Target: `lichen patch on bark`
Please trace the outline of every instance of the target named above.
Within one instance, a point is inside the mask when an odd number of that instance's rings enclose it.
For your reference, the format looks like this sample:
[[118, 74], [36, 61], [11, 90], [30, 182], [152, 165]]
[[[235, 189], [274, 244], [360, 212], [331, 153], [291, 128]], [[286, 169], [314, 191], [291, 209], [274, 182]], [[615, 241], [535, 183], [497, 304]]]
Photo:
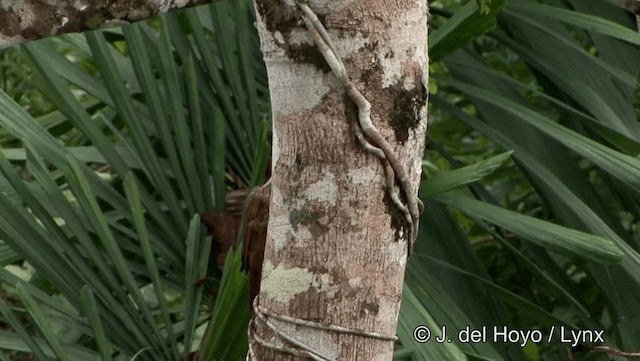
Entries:
[[[294, 232], [290, 219], [285, 213], [270, 212], [269, 222], [268, 226], [270, 230], [269, 238], [273, 239], [275, 250], [279, 252], [289, 246], [290, 240], [294, 238], [293, 234]], [[280, 189], [276, 184], [272, 184], [272, 209], [281, 209], [284, 205], [285, 200]], [[301, 234], [299, 234], [297, 239], [299, 243], [308, 239], [307, 237], [301, 238]]]
[[372, 183], [381, 183], [382, 179], [381, 175], [374, 170], [370, 167], [361, 167], [356, 169], [352, 169], [348, 171], [347, 176], [350, 182], [357, 186], [358, 185], [364, 185]]
[[0, 49], [9, 47], [22, 42], [26, 39], [19, 35], [7, 37], [2, 35], [0, 35]]
[[339, 360], [339, 349], [338, 345], [331, 337], [328, 333], [311, 328], [303, 327], [299, 327], [286, 322], [274, 320], [274, 324], [278, 327], [278, 329], [290, 335], [295, 335], [295, 338], [299, 340], [304, 340], [304, 343], [311, 347], [314, 350], [320, 351], [324, 359], [333, 360]]
[[[272, 105], [274, 113], [281, 115], [292, 115], [314, 107], [321, 103], [324, 96], [331, 90], [326, 84], [325, 86], [323, 72], [308, 64], [291, 64], [287, 67], [274, 67], [272, 72], [269, 73], [269, 87], [271, 91], [277, 91], [284, 96], [272, 99]], [[291, 83], [292, 78], [287, 77], [292, 73], [298, 74]]]
[[382, 82], [381, 86], [384, 88], [401, 83], [406, 74], [406, 70], [407, 64], [401, 61], [398, 61], [397, 56], [402, 53], [409, 55], [411, 60], [417, 64], [427, 64], [427, 39], [421, 39], [420, 37], [424, 36], [425, 19], [424, 14], [413, 11], [408, 11], [403, 17], [403, 21], [399, 22], [391, 22], [391, 29], [388, 33], [388, 40], [385, 46], [380, 49], [379, 54], [388, 54], [393, 56], [379, 56], [378, 60], [383, 70]]
[[406, 266], [407, 259], [406, 254], [406, 242], [392, 242], [381, 246], [381, 252], [388, 255], [390, 260], [397, 262], [398, 265], [403, 268]]
[[335, 46], [339, 56], [343, 59], [346, 59], [361, 49], [369, 45], [369, 39], [364, 36], [361, 32], [356, 32], [352, 37], [347, 38], [336, 36], [338, 32], [334, 32], [333, 38]]
[[272, 135], [272, 144], [271, 155], [272, 159], [271, 164], [271, 172], [273, 175], [273, 171], [280, 157], [281, 152], [279, 136], [278, 137], [278, 132], [276, 128], [278, 124], [273, 124]]
[[355, 0], [328, 1], [326, 0], [307, 0], [309, 5], [316, 13], [324, 15], [326, 14], [335, 13], [341, 11], [345, 8], [355, 2]]
[[289, 220], [283, 217], [278, 217], [270, 216], [269, 223], [269, 227], [271, 231], [271, 239], [273, 239], [275, 251], [280, 251], [286, 248], [290, 244], [290, 240], [293, 236], [294, 231], [290, 224]]
[[348, 282], [349, 286], [355, 288], [356, 288], [360, 287], [361, 281], [364, 279], [361, 277], [354, 277], [356, 278], [349, 279]]
[[337, 186], [335, 180], [335, 176], [331, 172], [325, 171], [323, 174], [323, 178], [314, 183], [307, 187], [307, 188], [303, 193], [307, 200], [312, 201], [327, 202], [331, 204], [331, 205], [335, 205], [337, 200]]
[[312, 283], [313, 287], [319, 292], [323, 292], [328, 297], [335, 297], [336, 293], [340, 290], [340, 287], [333, 282], [331, 274], [324, 273], [319, 275], [314, 275]]
[[[314, 45], [314, 43], [306, 28], [297, 28], [291, 30], [288, 37], [288, 41], [292, 44], [298, 45], [303, 44], [310, 45]], [[284, 37], [283, 40], [284, 43]]]
[[309, 272], [306, 268], [286, 268], [280, 263], [276, 268], [268, 259], [263, 266], [263, 275], [261, 285], [261, 291], [264, 295], [281, 303], [286, 304], [298, 295], [307, 291], [312, 286], [313, 273]]

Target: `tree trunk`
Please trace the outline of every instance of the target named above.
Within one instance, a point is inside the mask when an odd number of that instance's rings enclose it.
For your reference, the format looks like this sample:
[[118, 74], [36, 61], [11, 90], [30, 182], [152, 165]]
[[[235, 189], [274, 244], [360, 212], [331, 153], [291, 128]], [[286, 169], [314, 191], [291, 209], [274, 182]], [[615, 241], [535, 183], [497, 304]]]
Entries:
[[54, 1], [32, 0], [9, 0], [0, 2], [0, 49], [22, 42], [52, 35], [89, 30], [117, 24], [124, 22], [133, 22], [146, 19], [152, 16], [174, 9], [214, 2], [210, 0], [88, 0], [58, 0]]
[[[251, 355], [259, 360], [290, 360], [289, 352], [321, 355], [316, 359], [349, 360], [391, 360], [407, 256], [408, 223], [389, 196], [383, 166], [379, 158], [364, 151], [354, 134], [352, 123], [358, 116], [358, 110], [318, 49], [302, 19], [301, 9], [291, 0], [255, 0], [262, 49], [267, 68], [273, 115], [272, 193], [258, 314], [271, 322], [271, 328], [258, 318], [252, 324]], [[309, 0], [308, 4], [327, 29], [351, 81], [370, 103], [372, 121], [397, 155], [414, 190], [419, 184], [426, 131], [427, 27], [427, 3], [423, 0]], [[292, 337], [301, 344], [294, 346], [286, 337]], [[303, 325], [297, 320], [309, 320], [314, 324]], [[362, 332], [381, 334], [379, 338]], [[294, 318], [282, 320], [281, 314]]]

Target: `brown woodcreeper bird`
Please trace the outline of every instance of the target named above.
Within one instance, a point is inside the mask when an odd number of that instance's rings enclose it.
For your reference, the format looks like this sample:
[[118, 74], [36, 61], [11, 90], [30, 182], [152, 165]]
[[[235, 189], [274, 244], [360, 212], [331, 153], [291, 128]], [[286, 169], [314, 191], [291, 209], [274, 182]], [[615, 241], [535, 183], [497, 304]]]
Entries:
[[245, 189], [229, 191], [225, 198], [225, 212], [205, 212], [201, 214], [201, 219], [204, 225], [208, 228], [209, 234], [213, 237], [212, 252], [216, 259], [216, 264], [219, 270], [223, 269], [227, 254], [236, 243], [238, 232], [241, 232], [244, 236], [242, 255], [242, 270], [249, 274], [250, 292], [249, 304], [251, 308], [253, 300], [258, 294], [260, 290], [261, 273], [265, 247], [270, 197], [270, 180], [267, 183], [249, 192]]
[[242, 231], [244, 235], [242, 260], [243, 266], [243, 270], [247, 272], [249, 276], [250, 287], [249, 294], [249, 303], [252, 304], [254, 299], [260, 292], [260, 284], [267, 232], [267, 226], [269, 215], [269, 208], [271, 193], [270, 179], [263, 185], [252, 190], [246, 202], [242, 224]]

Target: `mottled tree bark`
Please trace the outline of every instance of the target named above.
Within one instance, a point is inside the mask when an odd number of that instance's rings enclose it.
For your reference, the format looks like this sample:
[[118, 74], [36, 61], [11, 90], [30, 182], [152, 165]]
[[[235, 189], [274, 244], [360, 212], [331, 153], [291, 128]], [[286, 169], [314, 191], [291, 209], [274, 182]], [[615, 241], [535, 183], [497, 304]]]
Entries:
[[0, 49], [25, 41], [33, 40], [52, 35], [89, 30], [117, 24], [124, 22], [133, 22], [146, 19], [152, 16], [174, 9], [212, 2], [216, 0], [56, 0], [52, 1], [44, 0], [1, 0], [0, 5]]
[[[407, 222], [388, 196], [383, 168], [379, 159], [365, 151], [357, 141], [351, 123], [358, 111], [315, 46], [301, 18], [300, 10], [292, 0], [255, 0], [262, 49], [268, 72], [273, 115], [272, 196], [259, 304], [267, 311], [315, 322], [395, 336], [407, 256]], [[372, 105], [372, 121], [396, 152], [415, 190], [419, 183], [426, 131], [427, 29], [427, 6], [425, 0], [308, 0], [308, 4], [327, 28], [351, 80]], [[391, 360], [394, 346], [393, 341], [312, 328], [273, 319], [273, 324], [282, 332], [320, 351], [326, 359], [347, 360]], [[252, 339], [251, 347], [258, 360], [288, 360], [292, 357]], [[261, 322], [255, 321], [255, 336], [268, 343], [300, 350], [279, 338]]]

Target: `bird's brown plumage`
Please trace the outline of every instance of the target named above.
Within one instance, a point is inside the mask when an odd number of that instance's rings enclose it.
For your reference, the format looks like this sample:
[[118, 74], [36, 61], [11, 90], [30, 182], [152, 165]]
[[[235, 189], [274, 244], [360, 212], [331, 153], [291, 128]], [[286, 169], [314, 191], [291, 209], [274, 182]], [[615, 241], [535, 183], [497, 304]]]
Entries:
[[269, 214], [269, 207], [271, 192], [270, 182], [267, 183], [253, 190], [247, 200], [242, 223], [242, 229], [244, 234], [242, 262], [243, 260], [243, 269], [248, 273], [250, 282], [250, 296], [249, 301], [251, 306], [254, 299], [260, 292], [260, 285], [267, 231], [267, 225]]
[[249, 192], [245, 189], [228, 192], [225, 201], [225, 212], [205, 212], [201, 214], [201, 220], [207, 227], [213, 238], [212, 252], [216, 257], [216, 262], [219, 269], [223, 269], [228, 251], [235, 245], [239, 228], [244, 235], [242, 259], [242, 270], [248, 273], [250, 282], [250, 297], [249, 302], [250, 306], [260, 290], [261, 273], [265, 247], [270, 197], [270, 181], [264, 185], [256, 188]]

